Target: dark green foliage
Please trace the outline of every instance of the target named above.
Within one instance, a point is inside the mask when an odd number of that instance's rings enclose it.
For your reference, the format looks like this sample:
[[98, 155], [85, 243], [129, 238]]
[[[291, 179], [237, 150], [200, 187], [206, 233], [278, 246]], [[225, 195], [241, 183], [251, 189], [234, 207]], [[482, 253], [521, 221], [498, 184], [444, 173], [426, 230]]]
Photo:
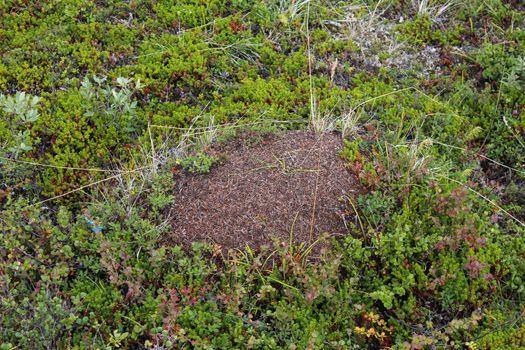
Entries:
[[[448, 8], [447, 1], [280, 1], [256, 2], [243, 0], [125, 1], [10, 1], [0, 3], [0, 349], [119, 349], [214, 349], [487, 348], [524, 348], [525, 248], [524, 234], [525, 40], [523, 6], [519, 1], [482, 0], [458, 1]], [[349, 138], [341, 154], [365, 190], [358, 198], [340, 198], [352, 208], [346, 236], [337, 240], [315, 260], [309, 260], [305, 246], [281, 246], [255, 251], [249, 248], [224, 253], [219, 247], [197, 243], [185, 248], [165, 244], [165, 234], [170, 231], [170, 206], [177, 198], [173, 191], [177, 155], [190, 154], [178, 164], [191, 173], [208, 173], [218, 158], [207, 153], [209, 141], [232, 134], [231, 125], [267, 130], [297, 127], [306, 120], [320, 116], [333, 120], [336, 128], [349, 123]], [[198, 146], [181, 153], [179, 139]], [[388, 65], [398, 59], [416, 69]], [[413, 56], [430, 48], [438, 56]], [[19, 101], [20, 108], [13, 110], [13, 101]]]
[[464, 29], [460, 26], [453, 26], [440, 31], [427, 15], [420, 15], [413, 19], [397, 26], [397, 28], [401, 35], [401, 38], [422, 46], [430, 45], [449, 46], [461, 45], [461, 35]]
[[210, 156], [206, 154], [202, 153], [197, 153], [197, 154], [186, 157], [179, 161], [180, 165], [186, 170], [192, 173], [204, 174], [209, 172], [214, 162], [218, 161], [217, 157]]

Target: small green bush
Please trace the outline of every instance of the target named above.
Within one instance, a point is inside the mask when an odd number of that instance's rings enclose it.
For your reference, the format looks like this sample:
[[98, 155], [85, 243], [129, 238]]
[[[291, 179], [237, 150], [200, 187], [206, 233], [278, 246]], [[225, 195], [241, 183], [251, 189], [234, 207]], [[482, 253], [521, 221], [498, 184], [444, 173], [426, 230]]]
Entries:
[[204, 174], [209, 173], [212, 166], [218, 159], [217, 157], [210, 156], [204, 153], [197, 153], [197, 154], [186, 157], [177, 162], [187, 171], [191, 173]]

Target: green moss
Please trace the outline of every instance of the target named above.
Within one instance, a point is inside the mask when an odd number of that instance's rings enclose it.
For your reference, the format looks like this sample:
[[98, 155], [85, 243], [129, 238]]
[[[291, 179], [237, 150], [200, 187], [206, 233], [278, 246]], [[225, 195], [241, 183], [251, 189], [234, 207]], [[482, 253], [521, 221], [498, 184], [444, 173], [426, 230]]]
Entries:
[[[38, 121], [15, 124], [31, 148], [16, 156], [9, 150], [17, 143], [9, 122], [12, 112], [0, 110], [0, 221], [2, 229], [0, 256], [0, 330], [1, 348], [200, 348], [329, 348], [451, 347], [506, 348], [522, 345], [524, 281], [523, 198], [523, 138], [525, 129], [523, 56], [525, 39], [521, 4], [497, 0], [462, 2], [433, 17], [443, 2], [429, 2], [422, 10], [405, 1], [347, 2], [213, 0], [97, 2], [70, 0], [62, 1], [6, 1], [0, 5], [0, 88], [3, 95], [14, 96], [18, 90], [41, 97]], [[177, 200], [173, 175], [182, 127], [214, 127], [222, 137], [221, 124], [245, 125], [264, 130], [294, 128], [311, 118], [313, 102], [315, 117], [325, 117], [340, 129], [346, 122], [348, 140], [342, 154], [364, 192], [347, 204], [347, 234], [315, 261], [301, 259], [301, 247], [277, 247], [271, 252], [242, 249], [227, 257], [215, 247], [196, 243], [189, 249], [164, 244], [163, 238], [169, 227], [170, 205]], [[372, 47], [383, 67], [374, 70], [363, 64], [367, 38], [347, 37], [352, 30], [369, 36], [376, 19], [381, 25], [375, 34], [398, 36], [384, 42], [404, 41], [406, 52], [388, 47]], [[416, 52], [431, 46], [439, 49], [440, 59], [430, 68], [427, 62], [410, 62], [410, 67], [387, 68], [387, 61], [420, 60]], [[207, 172], [214, 160], [202, 151], [182, 161], [188, 170]], [[382, 31], [401, 17], [410, 19], [395, 25], [395, 32]], [[111, 170], [138, 169], [142, 171], [117, 173]], [[198, 140], [190, 135], [187, 144]]]
[[400, 34], [400, 39], [422, 46], [431, 45], [444, 46], [444, 47], [461, 45], [462, 41], [461, 37], [464, 32], [463, 26], [459, 25], [444, 29], [437, 28], [427, 15], [419, 15], [412, 19], [396, 26]]

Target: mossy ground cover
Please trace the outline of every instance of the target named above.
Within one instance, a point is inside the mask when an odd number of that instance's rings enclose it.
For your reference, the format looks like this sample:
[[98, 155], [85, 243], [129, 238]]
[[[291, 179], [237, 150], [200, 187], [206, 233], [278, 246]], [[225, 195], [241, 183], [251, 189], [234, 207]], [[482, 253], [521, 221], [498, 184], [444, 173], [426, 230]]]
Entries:
[[[463, 1], [240, 1], [14, 1], [0, 4], [0, 232], [0, 344], [3, 349], [91, 348], [118, 349], [201, 349], [442, 348], [503, 349], [524, 347], [525, 247], [525, 107], [525, 7], [518, 1], [485, 0]], [[206, 172], [215, 165], [209, 144], [232, 139], [239, 130], [263, 133], [306, 128], [320, 133], [336, 129], [347, 142], [341, 155], [366, 192], [346, 203], [355, 220], [344, 237], [333, 241], [332, 248], [316, 259], [309, 259], [306, 247], [294, 244], [259, 250], [245, 248], [228, 252], [196, 242], [190, 250], [162, 243], [171, 228], [170, 209], [177, 200], [173, 171], [182, 166], [188, 171]]]

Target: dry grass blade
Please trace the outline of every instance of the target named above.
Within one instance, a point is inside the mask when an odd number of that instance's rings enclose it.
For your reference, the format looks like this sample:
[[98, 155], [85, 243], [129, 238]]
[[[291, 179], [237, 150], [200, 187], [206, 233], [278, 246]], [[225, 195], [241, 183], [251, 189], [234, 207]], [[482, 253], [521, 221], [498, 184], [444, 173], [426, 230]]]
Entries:
[[[61, 194], [38, 202], [30, 205], [26, 207], [31, 207], [40, 205], [45, 203], [51, 201], [64, 197], [71, 194], [96, 185], [102, 183], [115, 179], [123, 175], [121, 174], [123, 173], [118, 173], [118, 174], [99, 180], [79, 187]], [[149, 167], [144, 167], [142, 168], [136, 169], [133, 171], [140, 171], [145, 169]]]
[[14, 163], [24, 164], [39, 167], [44, 167], [57, 169], [68, 170], [80, 171], [95, 172], [108, 172], [112, 173], [117, 172], [133, 172], [138, 170], [133, 170], [121, 171], [108, 169], [92, 168], [71, 167], [65, 166], [58, 166], [54, 165], [35, 162], [19, 160], [0, 156], [0, 159]]
[[469, 191], [475, 194], [481, 198], [486, 201], [499, 210], [504, 213], [513, 220], [521, 226], [525, 228], [525, 223], [520, 220], [499, 205], [495, 202], [478, 191], [475, 190], [466, 184], [446, 176], [440, 176], [443, 178], [458, 184], [464, 187]]

